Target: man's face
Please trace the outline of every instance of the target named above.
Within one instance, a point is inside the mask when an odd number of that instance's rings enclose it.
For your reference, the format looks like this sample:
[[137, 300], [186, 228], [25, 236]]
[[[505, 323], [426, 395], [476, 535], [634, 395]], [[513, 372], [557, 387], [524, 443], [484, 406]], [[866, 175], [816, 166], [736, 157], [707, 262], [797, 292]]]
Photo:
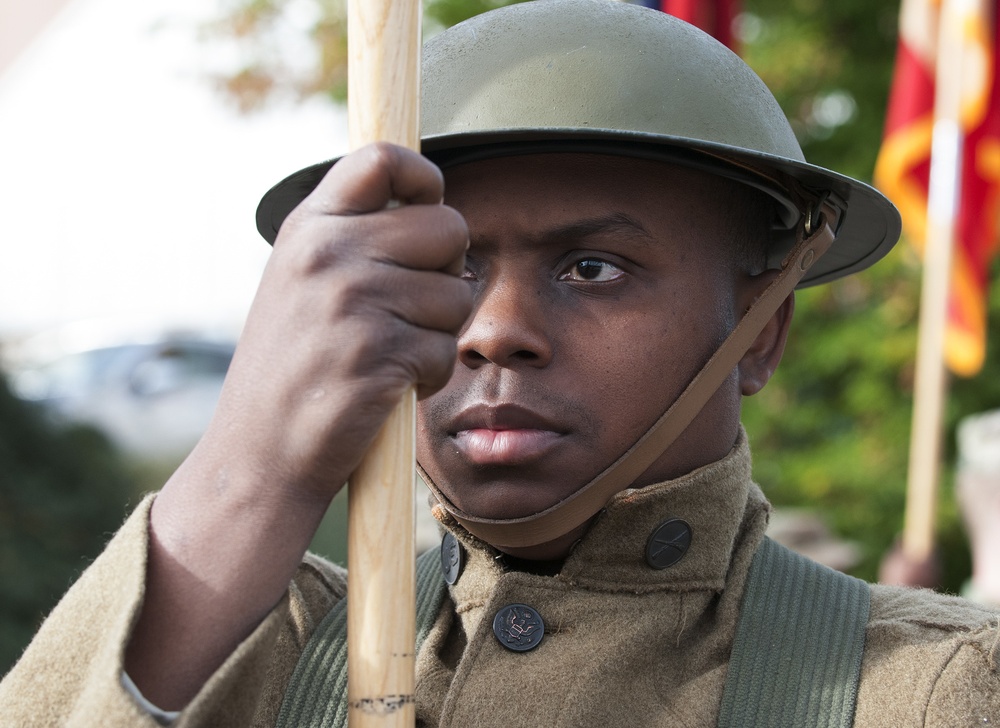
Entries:
[[[447, 387], [419, 404], [418, 460], [446, 496], [462, 510], [481, 517], [506, 518], [529, 515], [549, 507], [579, 489], [625, 452], [671, 404], [732, 328], [746, 302], [739, 289], [744, 276], [734, 271], [725, 187], [717, 178], [656, 162], [600, 155], [550, 154], [485, 160], [446, 170], [446, 202], [462, 213], [471, 229], [466, 275], [475, 297], [475, 309], [458, 340], [458, 363]], [[726, 455], [738, 433], [739, 385], [734, 374], [681, 437], [635, 485], [645, 485], [682, 474]]]

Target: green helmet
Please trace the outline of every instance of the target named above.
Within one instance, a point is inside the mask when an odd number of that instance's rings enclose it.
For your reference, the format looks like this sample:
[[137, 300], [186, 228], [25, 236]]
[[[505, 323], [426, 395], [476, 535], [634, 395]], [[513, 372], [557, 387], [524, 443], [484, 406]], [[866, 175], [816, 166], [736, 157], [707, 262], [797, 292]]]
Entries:
[[[836, 242], [802, 279], [800, 287], [832, 280], [869, 266], [887, 253], [899, 237], [900, 217], [891, 203], [871, 186], [806, 162], [789, 123], [768, 88], [740, 58], [707, 34], [667, 14], [626, 3], [589, 0], [550, 0], [513, 5], [477, 16], [432, 38], [423, 49], [422, 152], [442, 167], [490, 157], [560, 151], [593, 152], [656, 159], [701, 169], [748, 184], [776, 199], [775, 235], [768, 249], [769, 266], [777, 268], [793, 243], [797, 226], [822, 204], [837, 211]], [[265, 195], [257, 210], [257, 229], [272, 243], [285, 217], [317, 184], [335, 160], [308, 167], [286, 178]]]

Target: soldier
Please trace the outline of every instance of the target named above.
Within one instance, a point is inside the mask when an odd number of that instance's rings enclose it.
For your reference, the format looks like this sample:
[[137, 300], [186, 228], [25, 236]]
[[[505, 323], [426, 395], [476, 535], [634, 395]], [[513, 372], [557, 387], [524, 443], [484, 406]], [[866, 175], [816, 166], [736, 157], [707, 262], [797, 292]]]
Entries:
[[305, 551], [320, 518], [406, 386], [419, 388], [418, 454], [445, 537], [447, 581], [417, 656], [416, 711], [420, 726], [596, 725], [962, 725], [1000, 720], [997, 615], [957, 599], [862, 584], [775, 551], [764, 536], [769, 506], [750, 476], [750, 451], [739, 421], [740, 398], [763, 388], [781, 358], [793, 311], [792, 287], [830, 281], [876, 262], [898, 239], [899, 217], [885, 198], [864, 184], [807, 163], [772, 95], [739, 59], [706, 35], [668, 16], [626, 4], [571, 1], [523, 4], [477, 17], [434, 38], [425, 49], [424, 156], [380, 144], [293, 175], [264, 196], [257, 226], [274, 247], [214, 419], [202, 441], [156, 498], [145, 501], [56, 610], [0, 689], [4, 725], [304, 725], [311, 714], [337, 712], [306, 694], [326, 680], [302, 654], [317, 626], [343, 602], [344, 572]]

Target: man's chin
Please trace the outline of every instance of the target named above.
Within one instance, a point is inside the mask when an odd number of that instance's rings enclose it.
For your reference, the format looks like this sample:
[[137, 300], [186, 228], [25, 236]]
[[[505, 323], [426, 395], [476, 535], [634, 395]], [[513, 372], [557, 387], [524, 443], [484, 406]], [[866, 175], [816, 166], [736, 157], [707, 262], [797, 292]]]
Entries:
[[445, 483], [435, 480], [436, 485], [452, 504], [465, 513], [475, 517], [502, 520], [529, 517], [545, 511], [573, 493], [577, 487], [565, 491], [553, 489], [551, 480], [492, 478], [483, 480], [467, 478], [461, 481], [461, 486], [457, 487], [450, 481]]

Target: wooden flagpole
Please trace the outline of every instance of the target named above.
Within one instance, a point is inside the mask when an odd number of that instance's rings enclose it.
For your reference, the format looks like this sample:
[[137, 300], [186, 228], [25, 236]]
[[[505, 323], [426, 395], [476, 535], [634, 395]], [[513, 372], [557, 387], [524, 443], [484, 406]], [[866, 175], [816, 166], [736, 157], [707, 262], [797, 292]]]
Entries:
[[[415, 451], [415, 391], [411, 389], [380, 431], [374, 443], [350, 481], [348, 495], [348, 712], [350, 728], [401, 728], [414, 725], [415, 566], [414, 525]], [[348, 112], [351, 149], [380, 140], [419, 150], [420, 51], [420, 0], [348, 0]]]
[[920, 562], [930, 558], [934, 549], [937, 494], [940, 467], [944, 404], [947, 390], [947, 375], [944, 358], [945, 336], [958, 203], [961, 196], [961, 175], [963, 136], [960, 118], [964, 59], [961, 1], [944, 0], [940, 13], [936, 62], [934, 122], [928, 202], [928, 225], [924, 253], [912, 419], [905, 518], [902, 546], [904, 555], [911, 561]]

